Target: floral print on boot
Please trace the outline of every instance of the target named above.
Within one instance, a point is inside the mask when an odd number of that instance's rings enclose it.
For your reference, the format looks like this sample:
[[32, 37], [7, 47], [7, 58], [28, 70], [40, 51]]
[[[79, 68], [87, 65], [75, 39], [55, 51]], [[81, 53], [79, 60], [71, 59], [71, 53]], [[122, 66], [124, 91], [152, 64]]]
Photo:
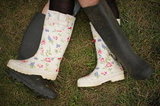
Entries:
[[64, 54], [65, 51], [68, 45], [72, 32], [75, 20], [75, 17], [69, 15], [54, 11], [48, 10], [48, 11], [45, 18], [42, 36], [38, 51], [37, 52], [34, 56], [28, 59], [22, 60], [9, 60], [7, 66], [16, 71], [24, 74], [33, 75], [39, 75], [43, 77], [45, 79], [51, 80], [55, 80], [58, 74], [59, 70], [60, 63]]
[[93, 36], [95, 44], [97, 55], [97, 63], [96, 67], [93, 72], [86, 76], [79, 79], [78, 79], [77, 83], [78, 87], [91, 87], [101, 85], [101, 84], [106, 82], [109, 81], [113, 82], [121, 80], [125, 79], [124, 78], [124, 72], [122, 66], [114, 60], [114, 56], [110, 51], [109, 49], [100, 36], [96, 31], [93, 26], [94, 25], [90, 24], [91, 25], [91, 29]]

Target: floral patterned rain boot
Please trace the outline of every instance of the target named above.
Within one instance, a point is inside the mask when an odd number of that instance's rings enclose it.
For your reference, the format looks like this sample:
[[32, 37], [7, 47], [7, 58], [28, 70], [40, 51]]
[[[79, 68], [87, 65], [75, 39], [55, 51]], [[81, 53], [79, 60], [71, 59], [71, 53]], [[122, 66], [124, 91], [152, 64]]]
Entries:
[[[17, 59], [26, 59], [33, 56], [36, 52], [37, 50], [41, 39], [43, 27], [45, 16], [44, 14], [40, 13], [36, 13], [32, 19], [25, 32], [24, 31], [23, 39], [21, 43]], [[50, 88], [48, 84], [48, 81], [44, 80], [41, 76], [35, 75], [26, 75], [10, 69], [7, 69], [6, 71], [10, 77], [11, 77], [17, 81], [22, 83], [29, 88], [38, 96], [50, 99], [52, 99], [56, 98], [58, 94], [57, 93], [54, 89]]]
[[91, 29], [93, 36], [95, 44], [97, 55], [97, 63], [96, 67], [92, 73], [86, 76], [79, 79], [78, 79], [77, 83], [78, 87], [91, 87], [101, 85], [101, 84], [106, 82], [109, 81], [113, 82], [121, 80], [125, 79], [124, 78], [124, 73], [123, 69], [121, 65], [115, 61], [114, 56], [109, 49], [100, 36], [96, 31], [93, 26], [94, 25], [90, 24], [91, 25]]
[[51, 80], [55, 80], [58, 74], [59, 70], [60, 63], [62, 59], [64, 53], [66, 49], [70, 39], [72, 32], [75, 20], [75, 17], [58, 12], [54, 11], [48, 10], [48, 13], [47, 13], [45, 18], [42, 36], [38, 51], [37, 52], [33, 57], [23, 60], [9, 60], [7, 66], [16, 71], [24, 74], [33, 75], [39, 75], [43, 77], [45, 79]]

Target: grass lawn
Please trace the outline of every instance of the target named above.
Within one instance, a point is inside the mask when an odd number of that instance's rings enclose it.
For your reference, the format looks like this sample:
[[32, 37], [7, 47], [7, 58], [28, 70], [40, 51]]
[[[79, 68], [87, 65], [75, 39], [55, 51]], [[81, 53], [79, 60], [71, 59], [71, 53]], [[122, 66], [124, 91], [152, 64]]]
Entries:
[[113, 83], [109, 82], [97, 87], [89, 88], [78, 88], [76, 84], [77, 79], [92, 72], [96, 64], [96, 56], [94, 44], [92, 42], [92, 37], [87, 17], [82, 10], [77, 16], [77, 18], [71, 41], [63, 59], [61, 66], [61, 71], [58, 76], [57, 80], [53, 83], [51, 80], [51, 87], [56, 89], [59, 94], [58, 98], [54, 100], [48, 100], [37, 97], [35, 95], [31, 90], [27, 88], [22, 84], [15, 81], [11, 78], [7, 76], [6, 70], [8, 69], [6, 65], [9, 59], [16, 58], [23, 34], [23, 33], [31, 19], [34, 14], [42, 9], [47, 0], [1, 0], [0, 3], [0, 70], [0, 105], [3, 106], [160, 106], [160, 4], [159, 0], [118, 0], [118, 4], [121, 14], [122, 24], [121, 26], [136, 53], [145, 59], [155, 70], [153, 75], [150, 79], [142, 81], [138, 81], [131, 78], [125, 69], [125, 80]]

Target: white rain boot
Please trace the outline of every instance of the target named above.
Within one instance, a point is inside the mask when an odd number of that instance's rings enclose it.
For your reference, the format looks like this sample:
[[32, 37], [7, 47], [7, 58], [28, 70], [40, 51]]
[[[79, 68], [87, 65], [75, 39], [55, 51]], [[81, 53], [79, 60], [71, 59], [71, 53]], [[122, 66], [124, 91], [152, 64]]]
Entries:
[[89, 25], [91, 25], [91, 29], [95, 43], [96, 50], [97, 54], [97, 63], [96, 67], [93, 72], [86, 76], [79, 79], [78, 79], [77, 83], [78, 87], [91, 87], [101, 85], [101, 84], [106, 82], [109, 81], [113, 82], [121, 80], [125, 79], [124, 78], [124, 72], [121, 65], [115, 61], [113, 57], [112, 57], [113, 55], [98, 33], [97, 33], [92, 24]]
[[28, 59], [22, 60], [9, 60], [7, 66], [16, 71], [24, 74], [33, 75], [39, 75], [43, 77], [45, 79], [51, 80], [55, 80], [58, 74], [59, 70], [60, 63], [66, 49], [68, 45], [72, 32], [75, 20], [75, 17], [69, 15], [54, 11], [48, 10], [48, 13], [47, 13], [45, 18], [42, 36], [39, 48], [36, 54], [32, 57]]

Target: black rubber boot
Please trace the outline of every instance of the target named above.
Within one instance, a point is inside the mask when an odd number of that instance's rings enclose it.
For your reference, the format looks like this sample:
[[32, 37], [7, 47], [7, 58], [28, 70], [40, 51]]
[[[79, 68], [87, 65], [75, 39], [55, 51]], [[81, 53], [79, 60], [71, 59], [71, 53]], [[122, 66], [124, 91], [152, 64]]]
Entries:
[[[45, 15], [38, 13], [37, 13], [32, 20], [27, 29], [25, 33], [22, 41], [22, 45], [21, 45], [19, 54], [18, 59], [25, 59], [31, 57], [35, 54], [38, 49], [41, 38], [43, 27], [43, 26]], [[38, 95], [46, 98], [53, 99], [57, 97], [57, 93], [49, 88], [46, 82], [41, 76], [33, 75], [28, 75], [22, 74], [18, 72], [12, 70], [8, 70], [10, 71], [7, 71], [10, 76], [18, 81], [22, 83], [28, 87], [35, 92], [39, 94]]]
[[106, 1], [104, 0], [100, 0], [99, 4], [90, 7], [84, 8], [85, 13], [86, 13], [93, 25], [104, 41], [109, 48], [112, 52], [117, 58], [120, 63], [128, 70], [133, 78], [140, 80], [145, 79], [150, 77], [153, 71], [153, 70], [145, 61], [135, 54], [130, 45], [128, 41], [124, 35], [115, 18], [113, 15], [113, 14]]

